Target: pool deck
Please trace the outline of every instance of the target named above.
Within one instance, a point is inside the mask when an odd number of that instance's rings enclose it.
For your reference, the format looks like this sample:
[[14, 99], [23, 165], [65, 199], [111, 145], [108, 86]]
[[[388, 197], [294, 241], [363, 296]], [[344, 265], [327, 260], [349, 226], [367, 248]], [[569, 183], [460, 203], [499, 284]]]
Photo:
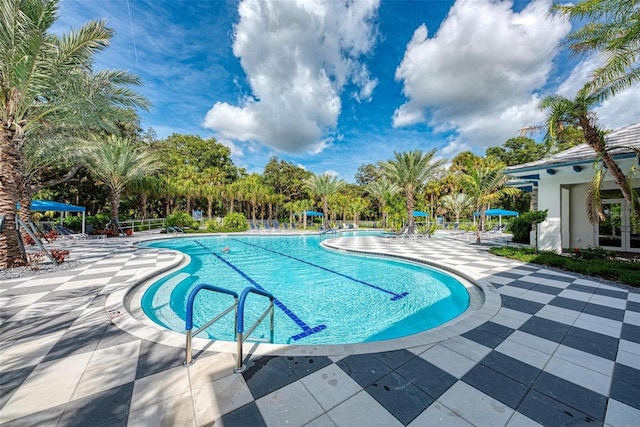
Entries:
[[165, 249], [139, 248], [137, 243], [152, 236], [137, 233], [133, 237], [67, 243], [71, 260], [82, 261], [78, 267], [60, 272], [0, 281], [0, 425], [5, 426], [339, 426], [498, 426], [573, 425], [640, 426], [640, 290], [608, 282], [496, 257], [460, 234], [437, 234], [435, 238], [412, 242], [380, 237], [335, 238], [325, 242], [337, 250], [384, 254], [436, 264], [480, 283], [487, 300], [461, 318], [426, 334], [378, 344], [287, 348], [262, 346], [246, 361], [247, 371], [234, 375], [235, 356], [224, 348], [197, 341], [196, 362], [187, 368], [181, 366], [185, 356], [183, 337], [142, 323], [124, 311], [123, 297], [129, 288], [182, 263], [182, 257]]

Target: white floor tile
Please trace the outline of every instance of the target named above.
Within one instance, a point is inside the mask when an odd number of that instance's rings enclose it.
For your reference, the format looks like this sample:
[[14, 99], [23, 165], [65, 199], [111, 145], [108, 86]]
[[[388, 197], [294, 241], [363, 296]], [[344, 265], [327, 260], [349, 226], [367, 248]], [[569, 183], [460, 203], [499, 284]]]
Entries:
[[302, 426], [323, 414], [324, 412], [318, 403], [299, 381], [297, 381], [256, 400], [256, 404], [267, 424], [275, 426], [292, 426], [290, 427]]
[[341, 404], [327, 413], [337, 427], [353, 427], [357, 426], [376, 427], [399, 427], [403, 425], [364, 390], [357, 394]]
[[437, 400], [439, 402], [474, 425], [483, 426], [491, 426], [496, 427], [506, 425], [514, 412], [511, 408], [483, 393], [471, 386], [459, 380]]
[[199, 387], [192, 390], [193, 400], [193, 407], [195, 411], [197, 424], [200, 425], [208, 425], [224, 415], [253, 401], [253, 397], [242, 376], [234, 373], [233, 375], [222, 378]]
[[301, 379], [303, 385], [319, 403], [325, 411], [327, 411], [356, 394], [362, 389], [354, 380], [335, 364], [332, 364]]
[[554, 356], [543, 370], [578, 385], [606, 396], [608, 396], [611, 383], [611, 377], [572, 363]]

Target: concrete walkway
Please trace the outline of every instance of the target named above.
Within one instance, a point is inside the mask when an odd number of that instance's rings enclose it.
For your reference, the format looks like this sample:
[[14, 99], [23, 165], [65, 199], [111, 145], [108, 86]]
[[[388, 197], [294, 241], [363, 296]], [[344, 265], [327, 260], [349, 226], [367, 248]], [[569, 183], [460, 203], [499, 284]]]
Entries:
[[68, 243], [71, 259], [81, 261], [79, 268], [0, 282], [0, 424], [4, 426], [213, 426], [429, 426], [640, 425], [640, 291], [608, 282], [550, 270], [491, 256], [485, 246], [477, 246], [455, 235], [437, 235], [434, 239], [403, 242], [379, 237], [334, 238], [325, 242], [336, 250], [383, 254], [436, 264], [478, 282], [483, 291], [472, 310], [451, 323], [411, 338], [370, 345], [338, 346], [327, 351], [320, 346], [287, 348], [262, 346], [247, 362], [247, 371], [233, 375], [234, 355], [213, 345], [197, 353], [197, 362], [185, 369], [183, 336], [151, 325], [124, 311], [123, 297], [131, 287], [182, 262], [182, 257], [164, 249], [138, 248], [137, 242], [148, 237], [136, 237]]

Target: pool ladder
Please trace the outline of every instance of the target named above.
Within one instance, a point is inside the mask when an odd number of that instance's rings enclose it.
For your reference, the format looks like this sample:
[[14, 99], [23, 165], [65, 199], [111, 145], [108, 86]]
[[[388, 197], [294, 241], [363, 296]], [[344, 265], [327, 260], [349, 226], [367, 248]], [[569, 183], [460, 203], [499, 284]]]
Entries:
[[[187, 301], [186, 312], [186, 337], [185, 360], [182, 366], [189, 366], [195, 362], [192, 356], [192, 337], [198, 334], [232, 311], [234, 311], [235, 319], [234, 330], [235, 330], [237, 346], [237, 361], [234, 369], [234, 373], [241, 373], [247, 368], [243, 363], [243, 342], [246, 341], [260, 323], [270, 314], [270, 337], [269, 342], [273, 343], [274, 331], [274, 298], [272, 294], [252, 286], [246, 287], [239, 296], [236, 292], [219, 287], [207, 284], [199, 284], [190, 293]], [[225, 294], [234, 297], [234, 303], [201, 327], [193, 332], [193, 306], [197, 295], [201, 290], [205, 290]], [[268, 307], [250, 328], [244, 334], [244, 310], [246, 298], [251, 293], [269, 298], [270, 302]]]

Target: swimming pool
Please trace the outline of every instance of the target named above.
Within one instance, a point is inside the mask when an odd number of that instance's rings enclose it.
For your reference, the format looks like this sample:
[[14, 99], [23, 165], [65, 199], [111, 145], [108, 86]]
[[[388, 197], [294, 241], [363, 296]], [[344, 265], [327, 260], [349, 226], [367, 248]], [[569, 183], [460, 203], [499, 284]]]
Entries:
[[[156, 323], [173, 331], [184, 332], [186, 303], [190, 290], [198, 284], [206, 283], [239, 292], [248, 286], [256, 286], [273, 294], [276, 299], [274, 343], [287, 344], [339, 344], [369, 342], [403, 337], [427, 330], [451, 320], [466, 310], [469, 304], [469, 295], [464, 285], [451, 275], [421, 265], [389, 259], [338, 253], [322, 248], [319, 243], [327, 236], [307, 235], [303, 236], [253, 236], [187, 237], [151, 242], [147, 246], [173, 249], [187, 254], [192, 260], [188, 265], [151, 285], [143, 295], [141, 304], [146, 315]], [[233, 299], [215, 293], [200, 292], [194, 306], [194, 326], [198, 327], [229, 306]], [[199, 335], [213, 339], [234, 341], [234, 315], [228, 315]], [[244, 324], [251, 325], [266, 308], [266, 300], [258, 297], [247, 299]], [[268, 322], [263, 322], [251, 336], [256, 339], [269, 337]]]

